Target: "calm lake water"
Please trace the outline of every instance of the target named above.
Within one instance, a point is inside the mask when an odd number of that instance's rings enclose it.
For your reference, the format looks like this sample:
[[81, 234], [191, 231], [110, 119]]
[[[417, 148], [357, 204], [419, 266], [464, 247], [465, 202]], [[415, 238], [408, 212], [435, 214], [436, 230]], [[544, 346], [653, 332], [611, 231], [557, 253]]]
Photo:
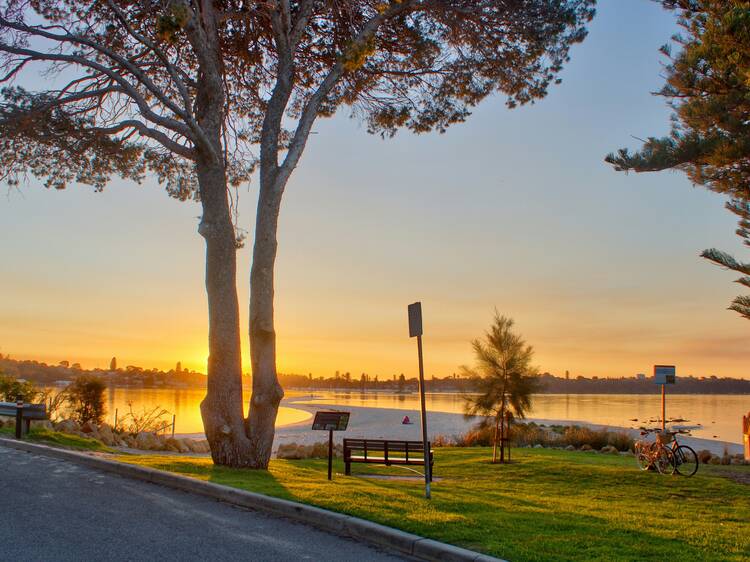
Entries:
[[[532, 410], [527, 416], [532, 419], [551, 420], [566, 422], [575, 421], [622, 427], [657, 427], [661, 414], [661, 395], [643, 395], [541, 394], [534, 397]], [[690, 433], [697, 437], [742, 443], [742, 416], [750, 413], [750, 395], [668, 395], [666, 402], [666, 419], [687, 419], [679, 425], [702, 425]], [[419, 397], [417, 393], [401, 394], [330, 392], [316, 392], [313, 400], [301, 399], [301, 403], [327, 405], [356, 406], [419, 410]], [[431, 393], [426, 396], [427, 410], [432, 411], [462, 413], [464, 401], [460, 394], [452, 393]]]
[[[661, 407], [659, 395], [546, 395], [535, 395], [530, 418], [568, 422], [576, 421], [623, 427], [656, 426]], [[750, 413], [750, 395], [678, 395], [667, 395], [667, 420], [678, 418], [688, 420], [685, 425], [702, 425], [691, 432], [693, 436], [742, 443], [741, 424], [742, 416]], [[199, 433], [203, 431], [199, 405], [205, 394], [203, 390], [117, 388], [108, 390], [108, 420], [112, 422], [116, 408], [121, 416], [127, 412], [129, 401], [137, 412], [159, 406], [176, 415], [176, 433]], [[354, 406], [411, 410], [419, 410], [419, 397], [417, 393], [406, 394], [315, 391], [312, 395], [308, 392], [287, 391], [286, 399], [302, 404], [325, 406]], [[463, 413], [463, 397], [454, 393], [431, 393], [427, 395], [427, 411]], [[309, 413], [286, 405], [280, 409], [277, 426], [301, 422], [311, 418]], [[249, 391], [245, 396], [245, 405], [249, 400]]]

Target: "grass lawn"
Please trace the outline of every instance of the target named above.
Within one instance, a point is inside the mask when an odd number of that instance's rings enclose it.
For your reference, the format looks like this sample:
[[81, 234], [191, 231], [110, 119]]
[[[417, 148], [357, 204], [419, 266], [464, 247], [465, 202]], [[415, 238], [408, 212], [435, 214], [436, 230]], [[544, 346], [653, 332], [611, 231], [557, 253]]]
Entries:
[[[31, 430], [23, 439], [27, 441], [83, 451], [104, 452], [116, 452], [99, 441], [95, 439], [86, 438], [75, 435], [63, 433], [40, 427], [34, 428], [33, 426]], [[8, 437], [16, 435], [14, 428], [0, 428], [0, 435]]]
[[357, 473], [410, 474], [403, 469], [353, 465], [353, 476], [345, 477], [341, 460], [333, 467], [338, 473], [330, 483], [326, 479], [326, 460], [273, 460], [268, 472], [214, 467], [208, 458], [166, 456], [119, 456], [117, 460], [174, 472], [217, 483], [305, 503], [357, 516], [424, 536], [513, 560], [747, 560], [750, 555], [750, 466], [702, 466], [693, 478], [663, 476], [637, 470], [633, 457], [541, 449], [514, 449], [512, 465], [491, 465], [487, 448], [445, 448], [436, 450], [436, 477], [443, 479], [433, 484], [433, 501], [424, 500], [422, 483], [362, 478]]

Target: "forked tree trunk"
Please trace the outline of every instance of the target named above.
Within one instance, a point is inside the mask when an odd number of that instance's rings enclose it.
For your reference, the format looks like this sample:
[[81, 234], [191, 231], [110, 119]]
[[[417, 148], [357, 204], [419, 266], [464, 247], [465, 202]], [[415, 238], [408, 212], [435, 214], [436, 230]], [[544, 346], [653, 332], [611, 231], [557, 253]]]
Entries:
[[211, 162], [197, 162], [197, 171], [203, 214], [199, 229], [206, 242], [206, 269], [205, 278], [209, 317], [209, 347], [207, 393], [200, 406], [205, 430], [214, 463], [229, 466], [254, 466], [251, 443], [246, 434], [243, 415], [239, 313], [236, 285], [236, 253], [235, 234], [228, 199], [225, 171], [222, 165]]

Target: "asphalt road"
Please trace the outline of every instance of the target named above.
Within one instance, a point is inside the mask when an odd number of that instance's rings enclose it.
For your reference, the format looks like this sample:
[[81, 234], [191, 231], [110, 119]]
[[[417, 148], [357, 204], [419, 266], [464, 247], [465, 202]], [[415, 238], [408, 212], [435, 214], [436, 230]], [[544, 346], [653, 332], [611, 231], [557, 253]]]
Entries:
[[166, 561], [206, 560], [211, 561], [256, 560], [385, 561], [399, 558], [350, 540], [282, 519], [271, 517], [179, 491], [86, 468], [63, 461], [0, 446], [0, 560], [25, 561], [153, 560]]

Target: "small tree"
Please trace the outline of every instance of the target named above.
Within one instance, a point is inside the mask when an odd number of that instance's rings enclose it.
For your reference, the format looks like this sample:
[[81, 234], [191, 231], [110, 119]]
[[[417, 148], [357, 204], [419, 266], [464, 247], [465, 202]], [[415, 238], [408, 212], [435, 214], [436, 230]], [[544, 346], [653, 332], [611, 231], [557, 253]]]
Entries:
[[465, 412], [466, 417], [483, 416], [480, 427], [494, 423], [492, 463], [497, 463], [497, 446], [499, 441], [501, 445], [500, 454], [500, 463], [505, 461], [503, 442], [506, 436], [506, 420], [510, 431], [510, 414], [519, 418], [524, 418], [531, 405], [532, 394], [538, 390], [538, 380], [535, 369], [531, 365], [534, 352], [532, 347], [525, 342], [521, 336], [513, 331], [514, 321], [510, 318], [499, 315], [496, 310], [494, 321], [483, 341], [476, 338], [472, 343], [476, 358], [476, 366], [472, 369], [463, 366], [462, 372], [469, 377], [471, 386], [479, 395], [466, 395]]
[[67, 399], [73, 418], [80, 424], [91, 422], [98, 424], [102, 423], [106, 411], [105, 404], [105, 397], [106, 383], [102, 378], [92, 375], [81, 375], [74, 380], [66, 389]]
[[116, 357], [112, 357], [110, 364], [109, 370], [112, 371], [116, 371], [117, 369], [117, 362]]
[[14, 402], [19, 399], [27, 403], [34, 402], [40, 395], [39, 389], [30, 381], [19, 380], [9, 376], [0, 373], [0, 399], [9, 402]]

